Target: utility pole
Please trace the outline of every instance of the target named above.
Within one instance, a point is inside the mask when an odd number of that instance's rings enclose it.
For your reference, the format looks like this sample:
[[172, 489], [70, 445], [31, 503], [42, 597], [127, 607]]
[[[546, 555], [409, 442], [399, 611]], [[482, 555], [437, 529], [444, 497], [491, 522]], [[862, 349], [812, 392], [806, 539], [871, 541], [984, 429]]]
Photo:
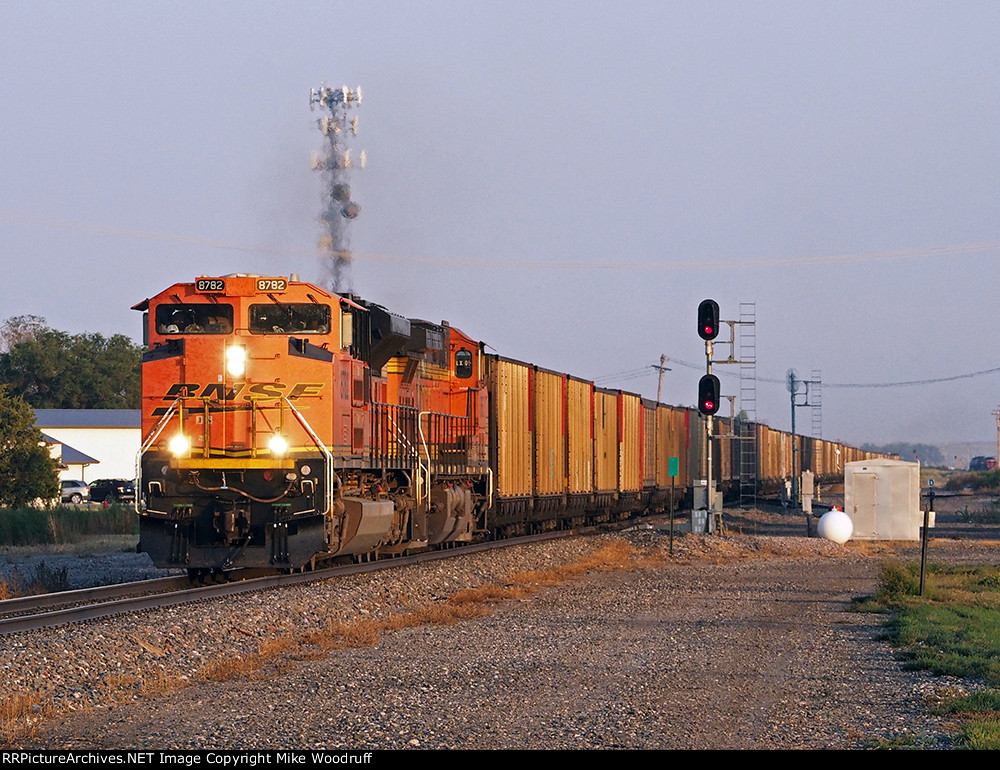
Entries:
[[[794, 369], [789, 369], [786, 374], [786, 387], [790, 393], [791, 411], [792, 455], [792, 504], [795, 505], [798, 498], [798, 471], [796, 466], [797, 444], [797, 438], [795, 421], [796, 407], [807, 407], [814, 406], [809, 399], [809, 385], [819, 385], [819, 380], [801, 380]], [[799, 385], [805, 385], [802, 403], [795, 401], [799, 390]]]
[[666, 371], [671, 371], [671, 369], [664, 366], [667, 360], [666, 354], [661, 354], [659, 367], [653, 366], [653, 367], [659, 370], [657, 396], [657, 402], [661, 403], [661, 397], [663, 374]]
[[[997, 428], [997, 455], [998, 467], [1000, 467], [1000, 408], [999, 408], [995, 410], [994, 409], [993, 414], [996, 420]], [[971, 454], [970, 459], [971, 461]]]

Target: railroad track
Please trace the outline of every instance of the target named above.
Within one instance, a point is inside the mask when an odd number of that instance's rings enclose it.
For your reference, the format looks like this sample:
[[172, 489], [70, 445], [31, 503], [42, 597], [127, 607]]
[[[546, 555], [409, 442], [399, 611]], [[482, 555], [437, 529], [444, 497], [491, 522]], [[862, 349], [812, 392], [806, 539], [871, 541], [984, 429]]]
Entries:
[[242, 578], [232, 575], [229, 582], [193, 586], [188, 577], [172, 577], [48, 594], [0, 601], [0, 626], [0, 636], [53, 627], [147, 610], [227, 597], [245, 593], [320, 581], [336, 577], [359, 574], [426, 562], [503, 547], [595, 532], [597, 528], [591, 527], [586, 529], [558, 531], [504, 540], [488, 541], [444, 550], [432, 551], [357, 564], [340, 565], [301, 573]]

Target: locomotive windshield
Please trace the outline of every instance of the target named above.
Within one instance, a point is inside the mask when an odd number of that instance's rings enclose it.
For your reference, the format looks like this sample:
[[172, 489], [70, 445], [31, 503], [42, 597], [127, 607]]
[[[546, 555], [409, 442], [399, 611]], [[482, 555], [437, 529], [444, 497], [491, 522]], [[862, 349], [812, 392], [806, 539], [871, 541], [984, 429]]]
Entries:
[[252, 333], [259, 334], [328, 334], [330, 330], [330, 306], [308, 303], [272, 304], [251, 305], [249, 328]]
[[160, 334], [230, 334], [233, 330], [234, 311], [230, 304], [164, 304], [157, 307], [155, 313], [156, 332]]

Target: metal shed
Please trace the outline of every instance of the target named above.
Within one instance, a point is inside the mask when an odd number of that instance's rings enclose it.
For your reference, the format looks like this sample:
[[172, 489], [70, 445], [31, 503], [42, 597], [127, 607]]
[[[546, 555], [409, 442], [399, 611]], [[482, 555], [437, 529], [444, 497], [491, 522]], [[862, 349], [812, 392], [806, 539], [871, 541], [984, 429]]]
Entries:
[[888, 540], [919, 540], [922, 523], [922, 513], [920, 509], [920, 482], [919, 463], [887, 459], [873, 459], [845, 463], [845, 511], [853, 521], [853, 539]]

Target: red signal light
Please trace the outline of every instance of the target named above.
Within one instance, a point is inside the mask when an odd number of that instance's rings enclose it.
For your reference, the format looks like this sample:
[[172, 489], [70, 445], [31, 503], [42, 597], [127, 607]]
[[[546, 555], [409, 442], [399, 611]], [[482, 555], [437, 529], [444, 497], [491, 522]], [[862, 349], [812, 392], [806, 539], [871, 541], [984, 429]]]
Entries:
[[699, 304], [698, 311], [698, 332], [700, 337], [707, 341], [712, 340], [719, 334], [719, 306], [717, 302], [711, 299], [705, 299]]
[[699, 412], [704, 415], [713, 415], [717, 412], [719, 407], [721, 386], [717, 376], [710, 374], [706, 374], [699, 380]]

